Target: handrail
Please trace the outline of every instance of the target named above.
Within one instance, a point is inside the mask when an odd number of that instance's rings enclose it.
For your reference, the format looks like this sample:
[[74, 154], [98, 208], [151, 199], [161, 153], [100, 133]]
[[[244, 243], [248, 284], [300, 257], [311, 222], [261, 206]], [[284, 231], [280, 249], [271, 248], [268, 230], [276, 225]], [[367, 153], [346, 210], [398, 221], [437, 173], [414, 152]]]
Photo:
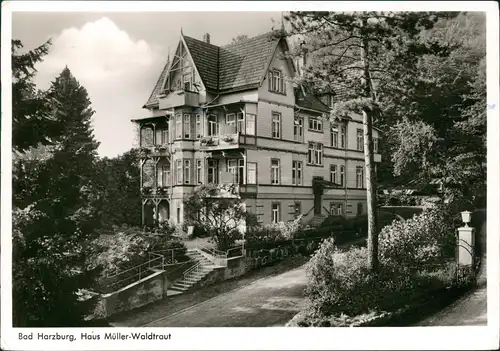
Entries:
[[156, 261], [161, 260], [163, 259], [163, 255], [162, 257], [159, 257], [149, 260], [148, 261], [133, 267], [123, 271], [113, 274], [107, 274], [106, 277], [109, 278], [115, 277], [121, 275], [125, 273], [139, 268], [143, 266], [147, 266], [150, 267], [151, 263], [152, 262]]
[[327, 214], [327, 215], [331, 215], [330, 211], [324, 206], [322, 206], [325, 211]]
[[183, 280], [184, 280], [189, 276], [200, 271], [202, 266], [201, 262], [198, 262], [198, 263], [186, 270], [183, 274]]

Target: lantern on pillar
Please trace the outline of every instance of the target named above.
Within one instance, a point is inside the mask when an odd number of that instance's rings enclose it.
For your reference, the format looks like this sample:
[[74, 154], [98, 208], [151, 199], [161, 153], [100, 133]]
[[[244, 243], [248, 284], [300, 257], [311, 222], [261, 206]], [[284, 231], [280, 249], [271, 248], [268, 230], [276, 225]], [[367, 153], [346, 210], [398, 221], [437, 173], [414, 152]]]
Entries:
[[468, 227], [468, 223], [470, 223], [471, 219], [471, 213], [473, 212], [467, 211], [462, 211], [461, 214], [462, 220], [465, 225], [465, 227]]

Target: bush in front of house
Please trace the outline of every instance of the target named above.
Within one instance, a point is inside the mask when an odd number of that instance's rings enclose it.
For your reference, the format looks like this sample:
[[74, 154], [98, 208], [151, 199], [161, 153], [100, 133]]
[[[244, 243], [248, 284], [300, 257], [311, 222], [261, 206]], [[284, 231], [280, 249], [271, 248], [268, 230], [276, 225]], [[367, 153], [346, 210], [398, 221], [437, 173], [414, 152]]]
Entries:
[[332, 238], [325, 240], [308, 263], [309, 282], [306, 290], [309, 303], [302, 325], [314, 325], [316, 321], [344, 315], [352, 317], [365, 314], [378, 313], [385, 311], [393, 311], [423, 296], [430, 291], [447, 288], [455, 284], [453, 262], [447, 262], [452, 235], [448, 232], [449, 224], [442, 213], [443, 209], [428, 210], [422, 214], [404, 222], [395, 222], [384, 229], [380, 236], [380, 266], [377, 272], [370, 271], [367, 262], [368, 252], [366, 248], [352, 248], [347, 251], [341, 251]]

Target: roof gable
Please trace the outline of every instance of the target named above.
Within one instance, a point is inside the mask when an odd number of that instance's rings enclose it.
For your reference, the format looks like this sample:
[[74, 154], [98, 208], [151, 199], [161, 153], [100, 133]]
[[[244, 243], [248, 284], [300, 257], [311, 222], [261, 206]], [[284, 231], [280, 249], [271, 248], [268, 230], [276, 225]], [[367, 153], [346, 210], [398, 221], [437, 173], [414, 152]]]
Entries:
[[218, 90], [218, 71], [219, 47], [184, 35], [183, 38], [191, 57], [203, 83], [208, 90]]

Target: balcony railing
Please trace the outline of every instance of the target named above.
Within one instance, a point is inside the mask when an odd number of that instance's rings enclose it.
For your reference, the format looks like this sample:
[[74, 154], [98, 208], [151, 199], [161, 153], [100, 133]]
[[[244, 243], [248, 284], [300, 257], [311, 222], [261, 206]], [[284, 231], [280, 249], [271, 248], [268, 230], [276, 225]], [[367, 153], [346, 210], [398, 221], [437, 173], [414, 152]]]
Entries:
[[141, 158], [152, 157], [165, 156], [169, 156], [170, 154], [170, 149], [168, 145], [158, 145], [154, 146], [145, 146], [141, 147], [139, 151], [139, 155]]
[[171, 193], [171, 187], [169, 186], [160, 186], [156, 187], [150, 186], [143, 186], [141, 189], [141, 193], [144, 199], [145, 198], [157, 198], [168, 197]]
[[236, 149], [240, 147], [239, 134], [235, 133], [236, 134], [229, 134], [213, 136], [207, 136], [200, 139], [200, 149], [203, 150], [212, 151], [219, 150]]
[[199, 106], [199, 93], [181, 90], [177, 91], [172, 91], [165, 95], [159, 95], [159, 110], [173, 108], [183, 106], [191, 106], [195, 107]]

